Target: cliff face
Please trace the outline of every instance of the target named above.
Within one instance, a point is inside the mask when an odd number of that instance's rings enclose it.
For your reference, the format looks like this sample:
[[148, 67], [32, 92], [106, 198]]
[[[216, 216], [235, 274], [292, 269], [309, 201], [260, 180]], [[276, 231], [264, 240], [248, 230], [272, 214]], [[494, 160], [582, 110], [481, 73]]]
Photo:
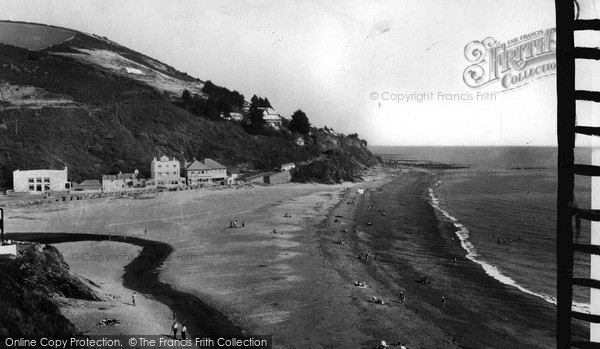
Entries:
[[356, 135], [345, 136], [341, 135], [336, 135], [323, 131], [318, 131], [315, 136], [315, 142], [318, 146], [322, 154], [321, 156], [305, 163], [299, 166], [298, 170], [294, 176], [293, 181], [300, 182], [314, 182], [330, 184], [339, 183], [343, 181], [355, 181], [360, 180], [360, 175], [363, 170], [380, 162], [367, 148], [367, 142], [358, 138]]
[[55, 300], [58, 297], [92, 300], [99, 300], [94, 291], [78, 277], [69, 272], [68, 268], [61, 255], [56, 248], [47, 245], [31, 244], [20, 251], [16, 258], [0, 256], [0, 296], [0, 336], [37, 338], [41, 335], [58, 338], [82, 336], [76, 329], [60, 312]]

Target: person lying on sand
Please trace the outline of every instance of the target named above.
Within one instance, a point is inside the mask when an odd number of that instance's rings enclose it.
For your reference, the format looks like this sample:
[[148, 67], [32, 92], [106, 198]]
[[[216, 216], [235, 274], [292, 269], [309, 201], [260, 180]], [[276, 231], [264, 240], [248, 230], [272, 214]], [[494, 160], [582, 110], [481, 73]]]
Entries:
[[420, 275], [418, 280], [416, 280], [417, 282], [425, 284], [429, 284], [430, 282], [430, 281], [426, 275], [425, 276], [421, 275]]
[[373, 296], [371, 301], [376, 304], [386, 305], [384, 304], [386, 304], [383, 300], [378, 298], [374, 296]]
[[369, 286], [365, 283], [360, 281], [356, 281], [354, 284], [355, 286], [363, 288], [368, 288]]

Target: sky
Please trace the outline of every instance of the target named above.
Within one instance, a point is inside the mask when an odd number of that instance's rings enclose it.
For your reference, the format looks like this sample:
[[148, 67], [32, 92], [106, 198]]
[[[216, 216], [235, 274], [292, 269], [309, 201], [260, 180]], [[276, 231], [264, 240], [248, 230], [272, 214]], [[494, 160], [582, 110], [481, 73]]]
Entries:
[[[501, 43], [534, 31], [555, 28], [554, 0], [506, 1], [481, 0], [299, 1], [256, 0], [252, 1], [158, 0], [130, 1], [116, 0], [33, 0], [0, 0], [0, 19], [45, 23], [100, 35], [161, 61], [202, 80], [208, 80], [244, 94], [248, 101], [253, 94], [268, 98], [278, 113], [288, 116], [298, 109], [303, 110], [315, 127], [327, 126], [346, 134], [357, 133], [372, 145], [556, 145], [556, 76], [545, 77], [513, 90], [506, 91], [498, 84], [478, 89], [467, 86], [463, 80], [463, 72], [471, 64], [465, 57], [465, 45], [491, 36]], [[414, 93], [427, 94], [434, 97], [421, 101], [391, 100], [392, 96], [409, 95]], [[477, 100], [477, 92], [497, 92], [492, 100]], [[449, 95], [471, 96], [473, 100], [443, 97]]]

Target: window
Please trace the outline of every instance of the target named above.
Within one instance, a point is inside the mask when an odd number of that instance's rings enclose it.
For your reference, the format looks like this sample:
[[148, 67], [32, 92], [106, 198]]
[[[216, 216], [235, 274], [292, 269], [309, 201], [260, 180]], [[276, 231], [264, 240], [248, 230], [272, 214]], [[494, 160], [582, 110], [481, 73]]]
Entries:
[[71, 188], [71, 183], [65, 183], [65, 189], [67, 189], [67, 190]]
[[49, 177], [45, 177], [44, 180], [45, 183], [50, 183], [50, 178]]
[[163, 167], [159, 164], [158, 167], [159, 168]]
[[28, 182], [30, 183], [34, 183], [34, 178], [28, 178]]
[[44, 191], [50, 191], [50, 184], [44, 184]]
[[36, 178], [36, 182], [41, 183], [42, 181], [41, 177], [37, 177], [39, 178]]
[[41, 184], [37, 184], [36, 187], [36, 191], [37, 191], [41, 192], [42, 190], [42, 186]]
[[35, 189], [33, 184], [30, 184], [29, 187], [29, 191], [34, 191]]

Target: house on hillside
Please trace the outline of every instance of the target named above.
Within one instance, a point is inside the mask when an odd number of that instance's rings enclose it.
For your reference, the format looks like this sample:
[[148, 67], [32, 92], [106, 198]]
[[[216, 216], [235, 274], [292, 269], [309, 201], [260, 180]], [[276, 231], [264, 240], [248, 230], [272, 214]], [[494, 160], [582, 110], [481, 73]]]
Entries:
[[67, 180], [68, 174], [67, 166], [62, 170], [49, 170], [45, 169], [33, 170], [28, 170], [24, 171], [18, 170], [13, 171], [13, 176], [14, 192], [26, 192], [32, 194], [39, 194], [51, 191], [63, 191], [71, 189], [71, 183]]
[[184, 169], [186, 181], [187, 185], [196, 187], [197, 186], [201, 186], [199, 187], [210, 185], [212, 182], [212, 175], [211, 168], [206, 165], [200, 161], [193, 159], [192, 163], [184, 162]]
[[143, 74], [142, 70], [135, 68], [125, 67], [120, 70], [128, 74], [139, 75], [144, 75], [144, 72]]
[[180, 176], [181, 168], [180, 162], [176, 158], [170, 159], [166, 156], [162, 156], [160, 159], [154, 158], [151, 162], [151, 180], [146, 182], [147, 186], [151, 186], [169, 188], [180, 188], [185, 185], [186, 179]]
[[233, 121], [240, 122], [244, 120], [244, 115], [240, 113], [234, 112], [229, 113], [227, 120]]
[[119, 191], [131, 188], [136, 188], [145, 187], [145, 179], [139, 177], [139, 172], [137, 169], [132, 173], [124, 173], [120, 172], [115, 175], [102, 175], [102, 190], [107, 192], [114, 191]]
[[263, 114], [263, 119], [266, 123], [269, 126], [275, 129], [280, 129], [283, 125], [283, 117], [279, 114], [275, 112], [272, 108], [264, 107], [266, 108], [259, 108], [262, 110]]
[[287, 163], [282, 165], [281, 165], [280, 169], [282, 170], [280, 171], [289, 171], [297, 166], [293, 163]]
[[305, 144], [305, 142], [303, 138], [302, 137], [298, 137], [295, 142], [296, 144], [296, 145], [300, 146], [304, 146]]

